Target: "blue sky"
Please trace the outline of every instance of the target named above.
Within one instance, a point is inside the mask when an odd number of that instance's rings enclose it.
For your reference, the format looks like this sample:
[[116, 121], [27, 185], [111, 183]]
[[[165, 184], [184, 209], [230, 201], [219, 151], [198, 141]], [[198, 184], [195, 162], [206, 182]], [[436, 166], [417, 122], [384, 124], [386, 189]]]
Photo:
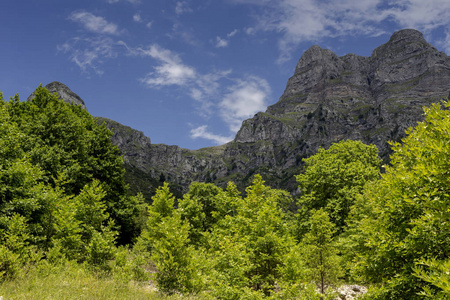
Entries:
[[38, 85], [58, 81], [67, 85], [85, 101], [89, 112], [96, 116], [106, 117], [144, 132], [155, 143], [163, 143], [193, 149], [221, 144], [233, 139], [243, 120], [277, 102], [302, 53], [314, 44], [330, 49], [340, 56], [348, 53], [369, 56], [374, 48], [386, 42], [394, 31], [405, 28], [414, 28], [423, 32], [426, 39], [441, 51], [450, 52], [450, 0], [409, 0], [389, 1], [367, 0], [185, 0], [181, 1], [173, 0], [2, 0], [0, 4], [0, 89], [6, 98], [18, 93], [23, 101]]

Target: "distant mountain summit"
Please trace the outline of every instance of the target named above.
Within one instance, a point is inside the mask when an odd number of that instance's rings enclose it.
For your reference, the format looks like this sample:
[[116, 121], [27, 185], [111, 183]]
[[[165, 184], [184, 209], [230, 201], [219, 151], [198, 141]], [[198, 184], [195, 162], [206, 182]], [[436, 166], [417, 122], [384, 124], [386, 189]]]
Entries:
[[405, 129], [416, 124], [422, 112], [422, 107], [447, 96], [450, 89], [450, 60], [446, 54], [438, 51], [424, 40], [423, 36], [419, 31], [407, 29], [395, 32], [387, 43], [375, 49], [371, 57], [364, 57], [351, 54], [339, 57], [331, 51], [314, 45], [304, 53], [297, 64], [294, 75], [289, 79], [285, 90], [279, 101], [267, 109], [266, 113], [259, 113], [253, 118], [245, 121], [235, 140], [242, 143], [255, 142], [259, 140], [269, 140], [284, 144], [296, 141], [315, 151], [320, 146], [328, 146], [332, 143], [344, 139], [359, 139], [367, 143], [376, 144], [384, 157], [388, 152], [387, 140], [402, 138]]
[[[86, 109], [85, 103], [84, 102], [79, 96], [70, 90], [65, 84], [55, 81], [50, 83], [45, 86], [51, 93], [55, 93], [56, 92], [58, 94], [59, 98], [68, 103], [71, 103], [82, 106], [82, 108]], [[29, 101], [35, 97], [34, 92], [27, 98], [27, 101]]]
[[107, 119], [102, 119], [115, 133], [113, 141], [121, 150], [126, 161], [127, 179], [134, 191], [141, 191], [148, 197], [162, 181], [168, 181], [182, 193], [192, 181], [213, 182], [223, 187], [229, 181], [233, 181], [240, 187], [248, 186], [253, 174], [260, 173], [270, 186], [295, 191], [297, 186], [294, 176], [301, 171], [302, 159], [316, 153], [319, 147], [329, 147], [332, 143], [347, 139], [359, 140], [376, 145], [380, 151], [380, 156], [387, 162], [390, 151], [388, 140], [400, 141], [405, 135], [405, 130], [422, 120], [423, 106], [427, 106], [449, 96], [450, 84], [450, 58], [427, 42], [418, 30], [406, 29], [394, 33], [387, 43], [376, 48], [370, 57], [366, 57], [350, 54], [340, 57], [331, 51], [315, 45], [303, 53], [279, 101], [264, 112], [257, 113], [253, 118], [244, 121], [234, 140], [228, 144], [193, 151], [174, 146], [151, 144], [149, 139], [140, 132]]

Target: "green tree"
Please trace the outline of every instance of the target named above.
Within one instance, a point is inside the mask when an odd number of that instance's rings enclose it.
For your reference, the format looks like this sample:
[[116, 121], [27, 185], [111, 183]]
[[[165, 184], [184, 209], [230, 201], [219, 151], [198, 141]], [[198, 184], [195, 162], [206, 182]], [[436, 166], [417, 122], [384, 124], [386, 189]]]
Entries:
[[328, 213], [331, 221], [336, 225], [337, 233], [341, 233], [344, 230], [349, 211], [354, 202], [355, 196], [360, 193], [364, 185], [369, 181], [378, 179], [380, 172], [380, 160], [378, 157], [378, 149], [373, 145], [366, 145], [359, 141], [346, 140], [334, 144], [327, 150], [320, 148], [318, 153], [304, 160], [305, 164], [305, 172], [296, 176], [301, 192], [301, 196], [298, 202], [300, 208], [298, 216], [299, 224], [299, 238], [308, 229], [308, 225], [307, 221], [311, 213], [315, 210], [322, 208]]
[[102, 181], [102, 187], [106, 194], [103, 200], [106, 205], [106, 209], [120, 231], [119, 243], [128, 243], [139, 234], [142, 225], [140, 221], [144, 206], [142, 197], [126, 197], [127, 187], [124, 182], [124, 175], [123, 162], [117, 147], [112, 145], [111, 138], [112, 132], [104, 125], [98, 125], [95, 119], [85, 110], [78, 106], [65, 103], [55, 94], [51, 94], [47, 89], [40, 86], [35, 92], [35, 97], [31, 101], [23, 102], [16, 96], [6, 103], [2, 101], [2, 105], [7, 113], [9, 122], [13, 124], [17, 133], [11, 133], [10, 138], [20, 140], [20, 144], [15, 147], [17, 154], [4, 153], [8, 155], [19, 155], [26, 158], [29, 163], [40, 170], [39, 181], [56, 188], [61, 188], [65, 195], [77, 195], [88, 184], [94, 180]]
[[[17, 268], [22, 268], [26, 264], [32, 263], [44, 257], [51, 258], [57, 256], [98, 265], [103, 264], [113, 257], [115, 249], [114, 245], [116, 234], [112, 227], [104, 198], [107, 194], [96, 179], [86, 183], [76, 196], [65, 192], [64, 175], [59, 171], [48, 181], [48, 174], [35, 160], [34, 154], [38, 152], [45, 153], [45, 149], [51, 150], [49, 145], [40, 143], [33, 132], [23, 129], [24, 120], [17, 115], [23, 114], [17, 106], [31, 106], [31, 103], [19, 103], [17, 96], [9, 102], [0, 101], [0, 238], [2, 246], [0, 251], [4, 262], [3, 271], [5, 276], [14, 276], [17, 272]], [[60, 156], [47, 156], [57, 161]], [[66, 162], [69, 169], [71, 163]]]
[[213, 184], [209, 183], [192, 182], [188, 191], [180, 201], [179, 208], [182, 218], [189, 220], [190, 228], [189, 234], [191, 243], [195, 245], [199, 245], [203, 243], [203, 232], [209, 232], [218, 219], [214, 217], [218, 215], [213, 213], [218, 211], [216, 197], [217, 195], [225, 192]]
[[[369, 186], [355, 204], [350, 221], [349, 243], [355, 251], [353, 268], [354, 274], [367, 281], [378, 283], [380, 288], [372, 295], [373, 299], [420, 299], [419, 293], [423, 290], [434, 295], [440, 290], [444, 293], [448, 293], [434, 276], [440, 272], [438, 265], [445, 264], [449, 257], [450, 249], [449, 223], [450, 217], [450, 172], [450, 103], [444, 102], [425, 109], [425, 121], [419, 123], [415, 129], [410, 128], [407, 132], [407, 137], [401, 143], [391, 143], [394, 153], [391, 159], [392, 166], [387, 168], [380, 181]], [[422, 267], [418, 269], [417, 263], [423, 263]], [[427, 277], [427, 271], [433, 277]]]
[[342, 275], [339, 258], [339, 251], [336, 246], [333, 237], [335, 230], [335, 226], [330, 220], [327, 212], [326, 212], [321, 208], [312, 215], [310, 221], [310, 230], [305, 235], [301, 243], [303, 258], [305, 261], [307, 278], [311, 280], [319, 287], [321, 294], [325, 294], [326, 288], [337, 283], [339, 275]]
[[265, 186], [261, 176], [256, 175], [252, 186], [246, 188], [247, 195], [244, 199], [232, 197], [236, 202], [236, 215], [227, 215], [215, 225], [209, 240], [211, 257], [214, 261], [214, 285], [215, 295], [221, 299], [238, 299], [240, 294], [269, 295], [274, 291], [276, 281], [282, 279], [283, 258], [295, 243], [289, 234], [287, 222], [279, 204], [279, 200], [289, 196], [284, 192], [273, 190]]
[[189, 223], [181, 218], [180, 212], [174, 209], [174, 196], [170, 193], [168, 184], [166, 182], [163, 186], [158, 188], [155, 195], [152, 198], [152, 204], [149, 208], [149, 215], [147, 223], [147, 229], [142, 233], [140, 242], [151, 252], [151, 258], [155, 264], [158, 271], [156, 274], [156, 280], [160, 290], [170, 294], [176, 292], [193, 292], [198, 288], [197, 283], [198, 280], [192, 254], [193, 249], [188, 246], [189, 240]]

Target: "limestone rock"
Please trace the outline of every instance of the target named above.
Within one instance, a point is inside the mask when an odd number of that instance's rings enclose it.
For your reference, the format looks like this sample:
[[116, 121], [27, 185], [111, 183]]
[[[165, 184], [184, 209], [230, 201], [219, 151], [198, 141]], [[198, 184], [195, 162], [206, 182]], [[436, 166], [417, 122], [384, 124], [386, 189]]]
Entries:
[[[56, 92], [58, 94], [59, 98], [68, 103], [72, 103], [76, 105], [81, 105], [82, 109], [86, 109], [86, 107], [84, 101], [76, 94], [70, 90], [67, 86], [62, 83], [55, 81], [50, 83], [45, 86], [51, 93], [55, 93]], [[27, 101], [29, 101], [35, 97], [34, 92], [27, 98]]]
[[339, 296], [334, 300], [352, 300], [357, 299], [361, 296], [365, 294], [367, 292], [367, 288], [363, 286], [357, 285], [345, 285], [338, 288], [338, 292]]
[[[388, 140], [400, 141], [405, 135], [405, 129], [416, 125], [422, 118], [423, 106], [428, 106], [449, 95], [450, 85], [450, 58], [425, 41], [421, 33], [411, 28], [395, 32], [387, 43], [376, 48], [369, 58], [351, 54], [339, 57], [331, 51], [314, 45], [302, 55], [278, 102], [252, 118], [244, 121], [234, 140], [226, 145], [201, 149], [195, 151], [173, 146], [154, 144], [143, 133], [110, 120], [103, 119], [114, 132], [113, 141], [119, 148], [124, 156], [127, 172], [134, 175], [128, 178], [130, 185], [141, 181], [143, 186], [137, 189], [145, 192], [153, 189], [162, 181], [167, 180], [181, 192], [185, 192], [192, 181], [213, 182], [224, 187], [228, 181], [233, 181], [242, 188], [250, 183], [254, 174], [260, 173], [270, 186], [295, 192], [297, 187], [294, 176], [301, 171], [302, 159], [316, 153], [319, 147], [329, 147], [332, 143], [347, 139], [359, 140], [376, 145], [380, 151], [380, 156], [387, 162], [390, 151]], [[60, 82], [48, 85], [51, 91], [56, 91], [64, 101], [85, 105], [83, 101]]]

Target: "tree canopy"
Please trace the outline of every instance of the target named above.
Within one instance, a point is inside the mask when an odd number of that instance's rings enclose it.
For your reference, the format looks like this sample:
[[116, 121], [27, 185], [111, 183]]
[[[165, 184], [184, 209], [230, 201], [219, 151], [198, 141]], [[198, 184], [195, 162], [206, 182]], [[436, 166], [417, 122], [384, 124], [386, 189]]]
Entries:
[[[298, 202], [300, 209], [299, 213], [304, 216], [299, 218], [300, 222], [316, 210], [323, 208], [329, 215], [330, 219], [337, 227], [339, 234], [344, 230], [350, 209], [354, 202], [355, 196], [360, 193], [367, 182], [378, 179], [380, 172], [380, 160], [378, 157], [378, 149], [373, 145], [366, 145], [359, 141], [347, 140], [333, 144], [327, 149], [320, 148], [318, 153], [308, 158], [304, 159], [305, 165], [305, 171], [296, 176], [301, 192], [301, 196]], [[300, 232], [304, 231], [300, 228]]]
[[353, 260], [354, 274], [366, 280], [381, 284], [373, 296], [374, 299], [420, 299], [419, 293], [425, 293], [433, 299], [450, 296], [448, 287], [441, 284], [447, 275], [440, 266], [448, 265], [450, 249], [450, 123], [450, 105], [447, 101], [425, 108], [425, 120], [407, 131], [407, 137], [400, 143], [392, 143], [393, 153], [391, 160], [391, 166], [387, 166], [381, 180], [370, 185], [358, 199], [352, 213], [349, 232], [352, 248], [355, 255]]
[[140, 234], [140, 217], [143, 212], [143, 201], [141, 197], [126, 197], [126, 187], [123, 178], [123, 163], [117, 147], [112, 144], [110, 131], [103, 125], [98, 125], [95, 119], [85, 110], [78, 106], [65, 103], [45, 88], [39, 87], [31, 101], [22, 102], [17, 95], [6, 102], [0, 96], [0, 240], [4, 240], [20, 234], [22, 245], [34, 246], [45, 251], [59, 247], [65, 250], [65, 255], [81, 260], [94, 259], [93, 249], [103, 242], [113, 246], [116, 241], [127, 243]]

